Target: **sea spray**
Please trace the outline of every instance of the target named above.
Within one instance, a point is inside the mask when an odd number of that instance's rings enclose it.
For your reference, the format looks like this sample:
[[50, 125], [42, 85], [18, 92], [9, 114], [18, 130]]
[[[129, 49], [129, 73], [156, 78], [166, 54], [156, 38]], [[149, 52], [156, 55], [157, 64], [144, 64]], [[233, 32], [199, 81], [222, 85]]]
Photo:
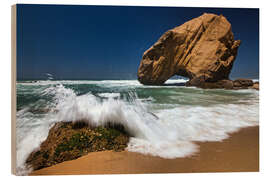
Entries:
[[[156, 87], [139, 85], [136, 81], [39, 81], [35, 83], [17, 83], [18, 101], [22, 101], [17, 114], [17, 155], [18, 165], [17, 169], [22, 173], [26, 172], [24, 164], [26, 158], [33, 150], [39, 147], [40, 143], [46, 139], [49, 130], [55, 122], [66, 121], [84, 121], [92, 126], [103, 126], [108, 123], [122, 124], [131, 136], [127, 149], [129, 151], [137, 152], [165, 158], [172, 158], [183, 157], [191, 155], [198, 151], [198, 146], [193, 143], [195, 141], [218, 141], [228, 138], [228, 133], [234, 132], [243, 127], [258, 125], [258, 91], [252, 90], [241, 90], [237, 91], [231, 90], [204, 90], [196, 88], [191, 88], [171, 86], [160, 86]], [[43, 107], [43, 111], [32, 111]], [[31, 95], [32, 99], [27, 99]]]

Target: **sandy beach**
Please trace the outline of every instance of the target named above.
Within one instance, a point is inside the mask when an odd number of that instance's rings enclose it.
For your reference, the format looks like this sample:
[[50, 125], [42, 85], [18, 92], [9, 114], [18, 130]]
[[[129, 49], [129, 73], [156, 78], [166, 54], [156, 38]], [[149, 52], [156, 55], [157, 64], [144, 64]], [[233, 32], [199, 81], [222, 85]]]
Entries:
[[203, 172], [254, 172], [259, 171], [259, 126], [242, 129], [235, 133], [231, 134], [231, 137], [221, 142], [200, 142], [196, 143], [200, 146], [200, 151], [196, 154], [190, 157], [185, 158], [167, 159], [125, 151], [119, 152], [106, 151], [100, 152], [90, 153], [87, 155], [74, 160], [68, 161], [46, 168], [32, 172], [31, 175], [55, 175], [88, 174], [125, 174], [148, 173], [180, 173]]

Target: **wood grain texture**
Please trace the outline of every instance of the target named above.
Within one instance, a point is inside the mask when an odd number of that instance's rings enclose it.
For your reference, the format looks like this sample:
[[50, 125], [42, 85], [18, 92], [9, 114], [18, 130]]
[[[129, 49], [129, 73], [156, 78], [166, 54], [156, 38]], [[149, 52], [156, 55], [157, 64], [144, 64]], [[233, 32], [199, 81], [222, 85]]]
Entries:
[[16, 68], [17, 44], [17, 36], [16, 38], [17, 26], [16, 22], [17, 16], [17, 6], [15, 5], [14, 4], [11, 8], [11, 55], [11, 102], [11, 170], [12, 174], [16, 174]]

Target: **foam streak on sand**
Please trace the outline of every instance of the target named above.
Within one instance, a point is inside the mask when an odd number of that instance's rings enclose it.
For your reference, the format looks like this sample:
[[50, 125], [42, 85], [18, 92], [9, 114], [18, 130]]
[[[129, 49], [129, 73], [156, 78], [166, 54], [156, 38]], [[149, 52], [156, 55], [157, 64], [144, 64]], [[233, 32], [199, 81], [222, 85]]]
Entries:
[[[38, 104], [31, 104], [31, 107], [27, 106], [23, 106], [17, 113], [17, 133], [18, 139], [17, 143], [18, 169], [23, 172], [25, 159], [46, 137], [50, 128], [55, 122], [64, 121], [84, 121], [93, 126], [102, 126], [109, 122], [122, 125], [132, 136], [126, 150], [166, 158], [186, 157], [198, 152], [198, 147], [193, 141], [219, 141], [228, 138], [228, 133], [234, 132], [243, 127], [254, 126], [258, 125], [258, 93], [254, 90], [236, 91], [226, 91], [224, 95], [233, 99], [235, 103], [218, 103], [218, 99], [222, 99], [223, 102], [224, 90], [212, 91], [184, 88], [180, 92], [167, 89], [166, 94], [174, 94], [174, 99], [180, 99], [182, 94], [188, 95], [189, 91], [195, 91], [201, 100], [210, 92], [210, 97], [215, 96], [216, 105], [195, 105], [187, 104], [189, 100], [176, 104], [169, 104], [170, 101], [163, 103], [158, 96], [150, 97], [141, 97], [150, 90], [153, 91], [152, 87], [143, 91], [139, 89], [133, 89], [132, 93], [128, 88], [126, 93], [120, 93], [104, 91], [96, 94], [89, 89], [87, 93], [80, 94], [76, 92], [77, 85], [71, 88], [64, 84], [54, 84], [47, 87], [37, 86], [36, 93], [40, 93], [41, 98]], [[40, 107], [49, 109], [48, 113], [40, 114], [32, 113], [28, 108]], [[155, 99], [155, 102], [142, 100], [148, 98]], [[26, 91], [27, 87], [20, 84], [20, 88]], [[50, 98], [50, 103], [42, 99], [42, 98]], [[161, 104], [168, 108], [156, 108]], [[126, 82], [118, 83], [116, 86], [122, 86]], [[109, 83], [103, 86], [105, 88], [113, 84]], [[157, 93], [164, 93], [162, 87]], [[240, 99], [242, 93], [245, 97]], [[186, 93], [184, 89], [189, 89]], [[196, 103], [197, 99], [192, 100]]]
[[109, 151], [89, 153], [89, 154], [78, 159], [61, 163], [54, 166], [35, 171], [30, 175], [49, 175], [80, 174], [123, 174], [146, 173], [181, 173], [204, 172], [250, 172], [259, 171], [259, 128], [257, 126], [242, 129], [237, 132], [232, 134], [231, 137], [221, 142], [198, 142], [201, 151], [191, 157], [184, 158], [168, 159], [150, 156], [146, 156], [138, 153], [129, 152], [125, 151], [121, 152], [115, 152]]

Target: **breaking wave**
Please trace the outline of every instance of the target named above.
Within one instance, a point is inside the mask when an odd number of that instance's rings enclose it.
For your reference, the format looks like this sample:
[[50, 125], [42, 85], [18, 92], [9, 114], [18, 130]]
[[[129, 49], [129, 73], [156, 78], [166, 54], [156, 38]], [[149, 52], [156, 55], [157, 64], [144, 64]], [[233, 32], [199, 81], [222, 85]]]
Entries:
[[28, 156], [34, 149], [39, 148], [40, 143], [45, 140], [51, 127], [57, 122], [64, 121], [84, 121], [92, 126], [102, 126], [108, 123], [122, 124], [127, 132], [132, 136], [128, 144], [127, 150], [160, 157], [165, 158], [173, 158], [189, 156], [199, 151], [199, 147], [193, 141], [219, 141], [228, 138], [228, 134], [244, 127], [259, 125], [258, 115], [258, 95], [257, 91], [249, 90], [255, 98], [240, 103], [230, 104], [220, 104], [213, 106], [200, 106], [188, 105], [166, 106], [169, 108], [154, 108], [153, 98], [139, 98], [135, 90], [121, 96], [120, 93], [102, 93], [94, 94], [90, 91], [79, 96], [72, 88], [68, 88], [61, 84], [54, 84], [46, 88], [39, 89], [40, 96], [51, 98], [49, 102], [42, 100], [36, 102], [33, 106], [40, 106], [40, 103], [46, 104], [41, 108], [48, 109], [43, 113], [36, 114], [30, 111], [28, 105], [17, 112], [17, 170], [23, 174], [29, 172], [25, 167], [25, 161]]

